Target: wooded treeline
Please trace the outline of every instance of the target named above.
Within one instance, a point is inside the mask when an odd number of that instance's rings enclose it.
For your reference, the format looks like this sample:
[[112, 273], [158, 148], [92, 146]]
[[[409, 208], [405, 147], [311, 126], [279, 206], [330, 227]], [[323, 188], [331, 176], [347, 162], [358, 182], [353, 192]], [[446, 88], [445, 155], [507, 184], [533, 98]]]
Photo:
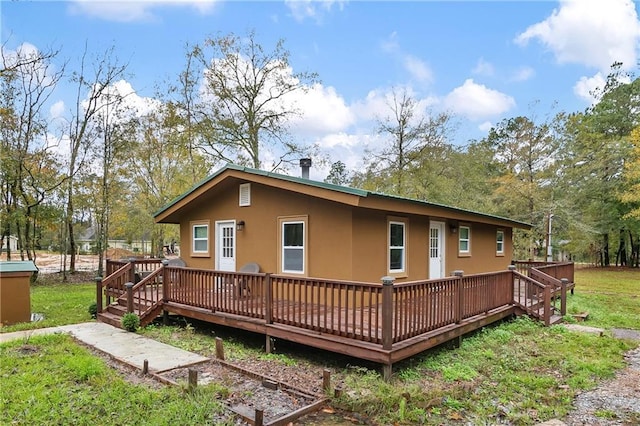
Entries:
[[[319, 78], [314, 72], [291, 73], [288, 52], [281, 40], [271, 49], [262, 48], [253, 31], [244, 36], [220, 35], [186, 47], [183, 72], [159, 84], [154, 98], [139, 98], [125, 81], [135, 71], [119, 60], [114, 49], [93, 54], [88, 47], [72, 63], [58, 50], [39, 51], [29, 45], [12, 52], [3, 46], [0, 73], [0, 229], [5, 243], [10, 235], [18, 238], [18, 253], [7, 252], [9, 257], [34, 260], [40, 248], [65, 253], [65, 268], [74, 273], [79, 235], [91, 230], [92, 250], [102, 256], [110, 239], [152, 241], [152, 255], [159, 255], [166, 241], [179, 238], [175, 227], [154, 225], [153, 213], [227, 161], [280, 172], [302, 156], [319, 157], [318, 148], [297, 143], [286, 129], [290, 119], [299, 113], [291, 94], [307, 91]], [[507, 118], [496, 124], [485, 138], [461, 146], [453, 144], [456, 118], [447, 113], [426, 111], [407, 89], [395, 89], [388, 97], [388, 115], [379, 116], [378, 134], [386, 141], [382, 148], [368, 152], [359, 171], [349, 171], [341, 161], [333, 161], [327, 181], [494, 214], [534, 224], [533, 232], [516, 234], [516, 258], [544, 257], [550, 217], [555, 255], [604, 264], [638, 265], [640, 238], [640, 82], [632, 75], [623, 72], [620, 64], [614, 64], [605, 87], [598, 92], [599, 102], [582, 112], [556, 112], [542, 118], [532, 115]], [[51, 115], [53, 98], [60, 85], [74, 88], [74, 101], [59, 114]]]

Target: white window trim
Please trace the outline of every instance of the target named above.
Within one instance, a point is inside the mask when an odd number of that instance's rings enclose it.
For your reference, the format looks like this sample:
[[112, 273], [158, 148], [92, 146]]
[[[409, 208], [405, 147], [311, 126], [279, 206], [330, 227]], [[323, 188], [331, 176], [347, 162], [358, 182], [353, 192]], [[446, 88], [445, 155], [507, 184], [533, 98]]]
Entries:
[[[191, 222], [191, 237], [192, 243], [191, 247], [193, 256], [208, 256], [210, 252], [210, 237], [209, 222]], [[196, 233], [195, 231], [196, 227], [202, 227], [206, 228], [206, 237], [196, 238]], [[196, 250], [196, 241], [206, 241], [206, 250]]]
[[[471, 252], [471, 227], [469, 226], [459, 226], [459, 230], [458, 233], [459, 237], [458, 246], [459, 254], [469, 255]], [[463, 240], [462, 235], [462, 230], [463, 228], [468, 229], [468, 234], [467, 232], [468, 238]], [[468, 242], [467, 243], [467, 249], [463, 251], [460, 247], [460, 243], [464, 241]]]
[[251, 206], [251, 184], [249, 183], [239, 184], [239, 205], [240, 207]]
[[[308, 261], [307, 257], [308, 237], [308, 216], [295, 216], [293, 217], [282, 217], [278, 219], [279, 225], [279, 268], [282, 274], [283, 273], [307, 276], [307, 265]], [[300, 222], [303, 226], [303, 246], [284, 246], [284, 229], [286, 224], [296, 224]], [[298, 270], [289, 270], [285, 269], [285, 248], [294, 249], [302, 249], [302, 271]]]
[[[390, 274], [397, 274], [406, 272], [406, 223], [402, 221], [394, 220], [388, 220], [388, 249], [387, 253], [388, 265], [388, 270]], [[401, 225], [403, 234], [403, 246], [391, 246], [391, 225]], [[402, 267], [399, 269], [391, 269], [391, 252], [392, 248], [393, 250], [402, 249], [402, 254], [401, 259]]]
[[[505, 234], [504, 230], [497, 230], [496, 235], [496, 254], [499, 255], [504, 255], [505, 241]], [[502, 249], [498, 249], [498, 245], [500, 245]], [[497, 238], [501, 235], [502, 239]]]

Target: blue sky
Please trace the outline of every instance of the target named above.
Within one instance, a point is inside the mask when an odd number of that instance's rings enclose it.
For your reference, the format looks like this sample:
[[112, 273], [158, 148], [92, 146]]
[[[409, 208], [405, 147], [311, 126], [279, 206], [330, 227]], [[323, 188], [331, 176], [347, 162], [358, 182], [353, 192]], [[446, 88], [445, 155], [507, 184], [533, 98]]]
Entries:
[[[317, 71], [322, 82], [299, 99], [297, 105], [306, 114], [291, 125], [295, 137], [307, 143], [317, 143], [331, 160], [341, 159], [353, 168], [359, 166], [364, 146], [375, 147], [385, 142], [375, 134], [375, 120], [387, 116], [386, 99], [392, 87], [407, 87], [418, 101], [431, 111], [451, 111], [459, 127], [451, 142], [458, 144], [483, 137], [491, 125], [511, 116], [536, 114], [540, 119], [553, 111], [581, 111], [590, 104], [589, 90], [602, 85], [612, 61], [623, 61], [627, 70], [637, 69], [640, 28], [636, 4], [630, 0], [524, 1], [414, 1], [410, 2], [326, 1], [144, 1], [126, 2], [62, 1], [0, 2], [2, 43], [9, 52], [27, 44], [42, 50], [51, 46], [61, 48], [61, 58], [69, 58], [72, 67], [87, 44], [91, 52], [100, 52], [113, 45], [120, 60], [129, 62], [127, 81], [141, 99], [153, 96], [155, 86], [175, 77], [184, 65], [184, 44], [202, 42], [207, 36], [231, 32], [241, 35], [254, 28], [258, 40], [268, 49], [281, 37], [290, 53], [293, 71]], [[52, 116], [69, 111], [70, 94], [63, 84], [52, 98]]]

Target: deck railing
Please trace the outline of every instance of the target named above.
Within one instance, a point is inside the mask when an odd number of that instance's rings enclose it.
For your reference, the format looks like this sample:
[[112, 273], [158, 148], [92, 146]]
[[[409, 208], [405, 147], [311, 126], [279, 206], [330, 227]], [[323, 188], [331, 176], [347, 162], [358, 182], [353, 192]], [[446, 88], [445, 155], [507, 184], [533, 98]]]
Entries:
[[162, 285], [162, 276], [163, 272], [162, 268], [157, 268], [149, 273], [136, 284], [130, 282], [125, 284], [126, 289], [126, 293], [119, 298], [119, 301], [126, 302], [127, 306], [127, 312], [131, 312], [136, 314], [141, 318], [141, 323], [145, 323], [145, 320], [148, 314], [157, 309], [163, 298]]
[[382, 314], [380, 308], [382, 300], [382, 287], [378, 284], [307, 278], [296, 278], [288, 276], [270, 275], [271, 291], [266, 302], [270, 309], [267, 321], [295, 326], [301, 328], [353, 339], [377, 343], [382, 343]]
[[522, 309], [529, 315], [545, 322], [545, 325], [549, 325], [551, 318], [551, 288], [515, 270], [512, 272], [514, 279], [514, 303]]
[[256, 318], [264, 319], [265, 315], [264, 295], [266, 291], [266, 281], [267, 274], [261, 273], [240, 273], [166, 266], [163, 281], [167, 283], [165, 287], [165, 301], [174, 302], [211, 310], [213, 312], [222, 312]]
[[515, 270], [451, 277], [394, 284], [392, 278], [379, 284], [255, 273], [239, 273], [162, 265], [155, 261], [136, 260], [131, 262], [107, 262], [107, 271], [114, 271], [99, 287], [99, 293], [104, 287], [112, 296], [125, 297], [126, 283], [130, 282], [136, 270], [148, 267], [143, 279], [132, 287], [130, 299], [126, 301], [138, 315], [144, 316], [163, 302], [181, 304], [216, 313], [223, 313], [261, 320], [266, 324], [283, 324], [320, 333], [379, 344], [385, 349], [391, 349], [392, 345], [443, 327], [461, 323], [470, 318], [486, 314], [497, 308], [517, 305], [525, 312], [549, 324], [552, 316], [551, 300], [558, 295], [556, 288], [566, 288], [557, 276], [573, 277], [572, 264], [539, 265], [539, 262], [528, 262], [528, 276]]
[[134, 269], [133, 264], [128, 262], [124, 263], [111, 263], [107, 260], [107, 266], [106, 270], [108, 275], [103, 281], [100, 277], [97, 280], [97, 298], [96, 302], [97, 308], [97, 312], [102, 312], [104, 308], [103, 301], [103, 292], [106, 298], [106, 305], [110, 304], [112, 298], [116, 299], [125, 294], [126, 289], [125, 284], [132, 281], [132, 272]]

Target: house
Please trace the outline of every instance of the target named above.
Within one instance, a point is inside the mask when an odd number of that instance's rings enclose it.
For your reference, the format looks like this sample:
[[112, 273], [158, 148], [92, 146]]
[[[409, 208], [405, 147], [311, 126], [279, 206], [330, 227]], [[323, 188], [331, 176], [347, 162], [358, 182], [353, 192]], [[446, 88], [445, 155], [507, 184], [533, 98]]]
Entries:
[[10, 235], [8, 236], [4, 236], [0, 237], [1, 238], [0, 245], [2, 252], [6, 252], [9, 250], [12, 252], [17, 252], [18, 250], [18, 239], [16, 236]]
[[[121, 249], [132, 251], [136, 253], [152, 253], [152, 248], [150, 238], [142, 240], [134, 240], [129, 242], [123, 239], [108, 239], [106, 243], [107, 244], [106, 248]], [[95, 227], [90, 226], [80, 234], [76, 240], [77, 247], [80, 254], [95, 252], [96, 242], [97, 237]]]
[[97, 319], [118, 326], [125, 312], [135, 312], [146, 325], [160, 315], [175, 314], [229, 327], [265, 334], [265, 351], [272, 352], [273, 339], [282, 339], [383, 364], [384, 378], [391, 377], [392, 364], [447, 341], [459, 342], [464, 334], [514, 315], [528, 314], [548, 325], [558, 322], [566, 312], [566, 293], [573, 285], [573, 263], [518, 262], [511, 266], [513, 228], [530, 228], [528, 224], [482, 213], [309, 180], [304, 168], [302, 179], [228, 164], [156, 213], [156, 222], [180, 224], [182, 264], [171, 264], [169, 260], [149, 259], [107, 260], [105, 280], [97, 280]]
[[237, 271], [246, 263], [257, 263], [263, 272], [296, 276], [379, 283], [382, 276], [392, 276], [397, 283], [411, 281], [442, 278], [459, 270], [467, 274], [506, 270], [511, 260], [513, 228], [530, 229], [528, 224], [505, 218], [423, 201], [398, 197], [228, 164], [154, 214], [156, 222], [180, 224], [181, 256], [188, 267], [226, 271]]

